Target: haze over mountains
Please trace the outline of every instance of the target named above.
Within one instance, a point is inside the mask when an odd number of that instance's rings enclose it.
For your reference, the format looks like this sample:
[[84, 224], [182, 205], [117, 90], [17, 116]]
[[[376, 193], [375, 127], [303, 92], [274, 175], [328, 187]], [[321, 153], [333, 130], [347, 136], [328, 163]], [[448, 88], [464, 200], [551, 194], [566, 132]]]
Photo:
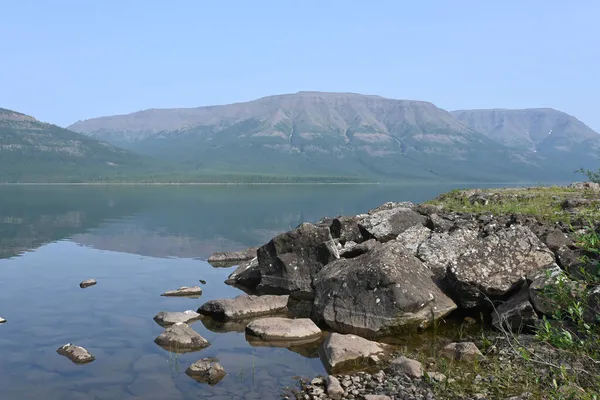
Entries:
[[9, 110], [0, 109], [0, 163], [4, 168], [0, 180], [23, 181], [25, 176], [33, 174], [38, 181], [55, 170], [60, 171], [56, 176], [74, 179], [64, 171], [79, 171], [80, 180], [100, 180], [117, 170], [124, 175], [135, 172], [136, 176], [170, 169], [180, 175], [189, 175], [191, 181], [211, 175], [249, 174], [275, 176], [350, 177], [357, 180], [400, 181], [416, 180], [475, 181], [555, 181], [576, 179], [572, 171], [579, 168], [598, 168], [600, 151], [600, 135], [572, 116], [552, 109], [499, 110], [465, 110], [448, 112], [424, 101], [400, 100], [349, 93], [299, 92], [294, 94], [270, 96], [243, 103], [183, 109], [150, 109], [126, 115], [109, 116], [80, 121], [64, 129]]

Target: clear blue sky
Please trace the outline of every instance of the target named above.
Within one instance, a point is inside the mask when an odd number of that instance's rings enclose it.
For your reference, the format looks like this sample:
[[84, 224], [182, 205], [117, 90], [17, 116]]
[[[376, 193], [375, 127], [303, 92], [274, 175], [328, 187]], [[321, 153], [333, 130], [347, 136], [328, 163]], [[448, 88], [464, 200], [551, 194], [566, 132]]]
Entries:
[[396, 98], [426, 100], [446, 109], [552, 107], [573, 114], [596, 130], [600, 130], [600, 0], [506, 0], [502, 1], [420, 0], [327, 1], [247, 0], [229, 1], [101, 0], [5, 0], [0, 6], [0, 107], [14, 109], [63, 126], [85, 118], [126, 113], [148, 108], [190, 107], [250, 100], [267, 95], [294, 92], [301, 90], [348, 91]]

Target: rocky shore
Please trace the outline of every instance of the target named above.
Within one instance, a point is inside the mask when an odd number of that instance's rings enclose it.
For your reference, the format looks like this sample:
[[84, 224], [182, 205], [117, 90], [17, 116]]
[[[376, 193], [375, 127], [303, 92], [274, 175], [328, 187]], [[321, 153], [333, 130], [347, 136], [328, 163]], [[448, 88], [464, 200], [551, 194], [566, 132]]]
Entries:
[[[503, 351], [517, 353], [511, 340], [527, 340], [533, 352], [539, 348], [526, 333], [533, 332], [553, 318], [558, 305], [547, 289], [557, 285], [573, 287], [585, 302], [586, 323], [595, 324], [600, 310], [600, 285], [597, 280], [584, 280], [581, 274], [597, 272], [599, 254], [582, 246], [580, 238], [588, 231], [597, 233], [600, 199], [600, 186], [592, 183], [577, 183], [567, 187], [454, 191], [423, 204], [387, 203], [365, 214], [324, 218], [314, 223], [303, 223], [293, 230], [277, 236], [263, 246], [230, 254], [220, 253], [211, 258], [218, 264], [235, 260], [239, 266], [225, 282], [243, 289], [254, 296], [206, 303], [197, 312], [220, 319], [243, 318], [245, 324], [272, 313], [282, 312], [282, 302], [287, 302], [288, 318], [304, 317], [296, 330], [292, 321], [278, 320], [277, 324], [254, 322], [247, 331], [263, 338], [283, 338], [290, 340], [321, 336], [315, 332], [316, 325], [328, 332], [320, 350], [321, 360], [332, 375], [305, 382], [294, 396], [306, 399], [342, 398], [387, 399], [436, 399], [436, 387], [456, 379], [445, 376], [433, 359], [415, 360], [376, 340], [431, 330], [455, 314], [479, 315], [482, 322], [502, 333], [501, 340], [478, 343], [443, 343], [437, 356], [458, 363], [493, 365], [485, 359], [497, 358], [499, 342], [506, 341]], [[451, 398], [505, 398], [488, 396], [494, 391], [491, 382], [482, 393], [472, 393], [473, 397], [446, 397]], [[304, 304], [305, 315], [290, 315], [292, 304]], [[525, 396], [519, 388], [507, 388], [504, 392], [517, 396]], [[343, 369], [371, 371], [339, 376]], [[497, 379], [474, 374], [473, 380]], [[512, 365], [517, 365], [527, 357], [521, 356]]]

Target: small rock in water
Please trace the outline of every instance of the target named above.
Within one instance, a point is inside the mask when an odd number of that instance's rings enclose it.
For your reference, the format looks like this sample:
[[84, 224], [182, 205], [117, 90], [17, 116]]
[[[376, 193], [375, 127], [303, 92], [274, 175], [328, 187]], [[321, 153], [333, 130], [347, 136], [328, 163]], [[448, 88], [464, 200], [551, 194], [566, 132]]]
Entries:
[[250, 335], [255, 336], [263, 340], [302, 340], [319, 339], [321, 336], [321, 331], [315, 323], [311, 319], [307, 318], [294, 319], [277, 317], [272, 317], [254, 320], [246, 326], [246, 333]]
[[210, 358], [205, 358], [195, 362], [185, 371], [187, 375], [200, 382], [207, 383], [210, 385], [213, 385], [219, 382], [226, 374], [226, 372], [222, 366], [218, 363], [216, 359]]
[[165, 326], [172, 325], [179, 322], [187, 323], [195, 320], [200, 319], [201, 315], [191, 310], [187, 310], [183, 312], [168, 312], [162, 311], [157, 314], [153, 319], [160, 325]]
[[199, 282], [204, 285], [207, 283], [205, 280], [201, 279], [200, 278]]
[[202, 290], [199, 286], [195, 286], [191, 287], [184, 286], [174, 290], [168, 291], [161, 294], [161, 296], [172, 296], [170, 297], [179, 296], [199, 296], [202, 294]]
[[0, 324], [3, 323], [7, 322], [5, 321], [7, 320], [1, 317], [0, 318]]
[[79, 284], [80, 288], [86, 288], [97, 284], [97, 281], [94, 279], [88, 279], [83, 281]]
[[85, 348], [68, 343], [64, 345], [57, 349], [57, 353], [70, 359], [74, 363], [79, 364], [88, 363], [94, 361], [95, 357], [90, 354]]
[[186, 324], [182, 322], [179, 322], [169, 327], [153, 341], [172, 352], [179, 353], [200, 349], [207, 347], [210, 345], [208, 341]]

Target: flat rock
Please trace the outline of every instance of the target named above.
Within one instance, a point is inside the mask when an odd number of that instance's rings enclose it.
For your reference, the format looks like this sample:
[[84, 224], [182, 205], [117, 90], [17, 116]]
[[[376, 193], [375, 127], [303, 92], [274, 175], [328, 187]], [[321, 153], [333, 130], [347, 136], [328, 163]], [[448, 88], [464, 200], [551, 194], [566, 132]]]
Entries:
[[483, 355], [478, 348], [473, 342], [454, 342], [456, 343], [451, 343], [444, 347], [441, 351], [441, 355], [449, 359], [455, 360], [459, 361], [464, 360], [472, 361], [478, 359], [482, 359]]
[[433, 280], [431, 272], [423, 263], [409, 253], [401, 243], [393, 241], [375, 247], [368, 253], [352, 259], [341, 259], [328, 264], [315, 278], [315, 288], [316, 296], [313, 303], [312, 318], [323, 323], [339, 333], [351, 333], [363, 336], [382, 336], [429, 327], [433, 321], [443, 317], [455, 309], [457, 305], [440, 290]]
[[97, 283], [98, 282], [94, 279], [88, 279], [83, 281], [79, 284], [80, 288], [85, 288], [96, 285]]
[[73, 363], [80, 364], [88, 363], [94, 361], [95, 357], [90, 354], [85, 348], [68, 343], [62, 346], [57, 349], [57, 353], [70, 359]]
[[258, 260], [261, 279], [256, 289], [259, 294], [288, 294], [295, 298], [304, 299], [311, 299], [315, 296], [312, 285], [314, 276], [321, 270], [323, 266], [340, 257], [336, 244], [331, 236], [329, 228], [316, 226], [308, 223], [303, 223], [293, 230], [276, 236], [270, 242], [259, 248], [258, 253]]
[[357, 362], [367, 362], [371, 356], [384, 356], [390, 351], [389, 346], [384, 344], [371, 341], [355, 335], [345, 335], [337, 333], [332, 333], [324, 341], [319, 351], [321, 359], [328, 370], [334, 372], [337, 370], [342, 369]]
[[231, 266], [235, 265], [240, 262], [250, 260], [257, 256], [257, 247], [251, 247], [240, 251], [230, 252], [216, 252], [211, 255], [208, 259], [208, 261], [211, 265], [220, 267], [223, 266]]
[[170, 312], [162, 311], [157, 314], [154, 319], [157, 323], [163, 326], [167, 326], [175, 324], [179, 322], [184, 323], [188, 323], [200, 319], [201, 315], [197, 313], [192, 310], [188, 310], [181, 312]]
[[165, 292], [160, 295], [163, 296], [168, 296], [172, 297], [179, 296], [199, 296], [202, 294], [202, 290], [199, 286], [195, 286], [191, 287], [184, 286], [174, 290]]
[[258, 260], [257, 256], [251, 260], [240, 263], [236, 269], [230, 274], [225, 283], [229, 285], [233, 285], [251, 288], [255, 288], [260, 282], [261, 277], [259, 267]]
[[209, 346], [211, 344], [208, 341], [195, 331], [187, 324], [182, 322], [178, 322], [169, 327], [154, 340], [155, 343], [168, 350], [175, 353], [191, 351], [201, 349]]
[[536, 312], [529, 299], [529, 289], [527, 285], [523, 285], [523, 287], [514, 295], [498, 306], [492, 314], [492, 324], [498, 329], [503, 328], [513, 332], [529, 332], [534, 328], [538, 317]]
[[512, 225], [475, 241], [465, 248], [457, 259], [453, 261], [446, 271], [446, 279], [454, 299], [464, 308], [468, 308], [489, 305], [489, 300], [503, 298], [519, 288], [525, 281], [526, 277], [540, 270], [547, 268], [555, 263], [554, 255], [540, 239], [527, 227], [520, 225]]
[[426, 217], [416, 212], [409, 208], [399, 207], [376, 212], [361, 220], [359, 224], [363, 237], [366, 239], [374, 238], [381, 242], [386, 242], [394, 239], [400, 234], [409, 228], [416, 225], [425, 225]]
[[266, 341], [275, 340], [281, 340], [288, 341], [299, 340], [304, 341], [312, 339], [320, 339], [322, 332], [318, 327], [311, 319], [305, 318], [294, 319], [277, 317], [266, 318], [258, 319], [251, 322], [246, 326], [246, 333]]
[[210, 316], [214, 319], [224, 321], [240, 319], [245, 319], [259, 316], [283, 312], [287, 310], [287, 304], [289, 299], [289, 295], [265, 295], [261, 296], [249, 295], [240, 295], [232, 299], [211, 300], [205, 303], [198, 309], [198, 313]]
[[215, 385], [225, 377], [226, 373], [225, 369], [220, 365], [216, 359], [212, 358], [205, 358], [195, 362], [185, 370], [186, 374], [197, 381], [211, 385]]

